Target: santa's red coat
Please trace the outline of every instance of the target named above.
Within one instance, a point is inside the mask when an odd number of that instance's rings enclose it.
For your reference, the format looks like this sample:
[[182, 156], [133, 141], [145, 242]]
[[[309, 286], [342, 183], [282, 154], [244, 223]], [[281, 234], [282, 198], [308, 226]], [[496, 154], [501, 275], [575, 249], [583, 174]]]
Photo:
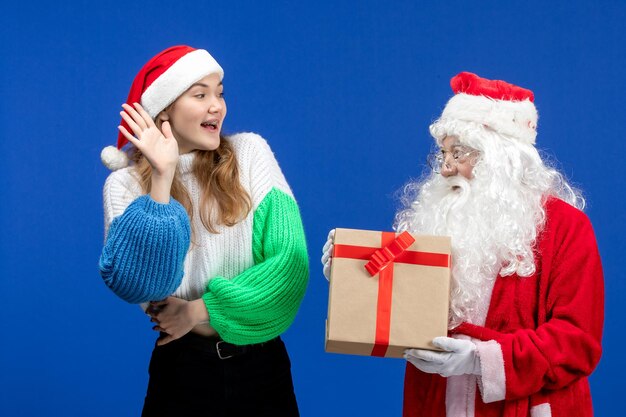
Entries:
[[[546, 204], [547, 221], [544, 229], [539, 236], [535, 251], [536, 273], [530, 277], [509, 276], [496, 278], [484, 327], [465, 323], [456, 328], [452, 333], [467, 335], [477, 344], [481, 360], [482, 377], [467, 376], [466, 391], [446, 389], [447, 379], [435, 374], [423, 373], [407, 362], [404, 393], [404, 417], [446, 417], [446, 401], [449, 409], [457, 408], [455, 414], [480, 417], [485, 416], [530, 416], [534, 417], [557, 416], [593, 416], [588, 378], [600, 359], [604, 304], [603, 274], [595, 237], [589, 219], [579, 210], [558, 199], [550, 198]], [[472, 395], [471, 401], [464, 400], [461, 395]], [[459, 411], [458, 404], [472, 409]]]

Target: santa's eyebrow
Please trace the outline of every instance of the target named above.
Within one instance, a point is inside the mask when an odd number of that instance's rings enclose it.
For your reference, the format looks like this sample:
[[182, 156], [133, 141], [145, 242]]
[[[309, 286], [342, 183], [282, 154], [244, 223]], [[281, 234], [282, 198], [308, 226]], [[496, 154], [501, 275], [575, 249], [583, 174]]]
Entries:
[[[450, 145], [449, 149], [451, 150], [455, 148], [461, 147], [465, 146], [459, 142], [457, 143], [453, 143], [455, 144]], [[440, 151], [443, 152], [447, 151], [446, 150], [446, 148], [444, 147], [440, 147]]]

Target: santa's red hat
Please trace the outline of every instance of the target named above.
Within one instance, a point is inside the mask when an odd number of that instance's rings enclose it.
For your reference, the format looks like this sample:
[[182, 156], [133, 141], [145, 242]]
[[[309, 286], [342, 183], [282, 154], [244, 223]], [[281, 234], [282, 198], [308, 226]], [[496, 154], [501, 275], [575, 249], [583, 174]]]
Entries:
[[534, 95], [532, 91], [498, 80], [489, 80], [468, 72], [462, 72], [452, 78], [450, 84], [455, 95], [449, 100], [438, 121], [431, 126], [431, 133], [436, 139], [441, 140], [447, 135], [455, 135], [455, 132], [448, 132], [440, 128], [444, 126], [454, 126], [456, 121], [475, 123], [486, 127], [498, 133], [531, 145], [535, 144], [538, 114], [534, 104]]
[[[218, 62], [205, 50], [182, 45], [171, 47], [161, 52], [148, 61], [136, 76], [132, 84], [126, 103], [131, 105], [136, 102], [140, 103], [153, 119], [163, 110], [172, 103], [193, 84], [208, 75], [216, 73], [222, 80], [224, 72]], [[128, 141], [120, 132], [118, 136], [117, 147], [109, 146], [104, 149], [101, 154], [102, 161], [110, 170], [116, 170], [128, 166], [128, 159], [126, 153], [120, 150]], [[121, 125], [130, 132], [132, 131], [123, 119]]]

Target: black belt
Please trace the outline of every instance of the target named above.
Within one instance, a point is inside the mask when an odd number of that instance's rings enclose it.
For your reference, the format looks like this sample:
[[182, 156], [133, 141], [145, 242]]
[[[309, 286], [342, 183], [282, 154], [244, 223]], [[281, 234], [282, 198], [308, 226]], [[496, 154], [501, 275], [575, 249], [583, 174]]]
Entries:
[[280, 336], [265, 342], [257, 344], [237, 345], [226, 342], [217, 337], [206, 337], [191, 332], [174, 341], [170, 342], [170, 344], [186, 345], [190, 348], [204, 351], [211, 354], [215, 354], [219, 359], [223, 360], [238, 356], [240, 356], [252, 351], [259, 350], [272, 344], [280, 342]]

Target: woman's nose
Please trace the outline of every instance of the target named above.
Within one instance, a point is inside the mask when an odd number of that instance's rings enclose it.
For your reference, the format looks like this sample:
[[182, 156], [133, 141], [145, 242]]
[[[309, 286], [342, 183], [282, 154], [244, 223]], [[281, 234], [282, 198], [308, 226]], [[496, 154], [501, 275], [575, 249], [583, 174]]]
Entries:
[[209, 112], [211, 113], [215, 113], [220, 111], [223, 109], [223, 105], [221, 101], [217, 98], [214, 98], [211, 102], [209, 108]]

